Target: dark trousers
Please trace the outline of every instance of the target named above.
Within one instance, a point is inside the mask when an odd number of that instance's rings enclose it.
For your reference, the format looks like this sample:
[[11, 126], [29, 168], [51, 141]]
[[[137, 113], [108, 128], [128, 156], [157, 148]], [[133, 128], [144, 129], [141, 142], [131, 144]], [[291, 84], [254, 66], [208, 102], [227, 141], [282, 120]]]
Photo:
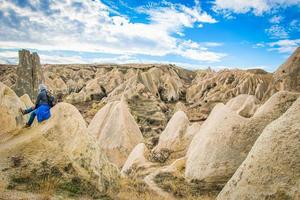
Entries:
[[25, 110], [25, 114], [31, 113], [29, 119], [27, 123], [27, 125], [31, 126], [36, 116], [36, 110], [31, 107], [32, 108], [29, 108]]

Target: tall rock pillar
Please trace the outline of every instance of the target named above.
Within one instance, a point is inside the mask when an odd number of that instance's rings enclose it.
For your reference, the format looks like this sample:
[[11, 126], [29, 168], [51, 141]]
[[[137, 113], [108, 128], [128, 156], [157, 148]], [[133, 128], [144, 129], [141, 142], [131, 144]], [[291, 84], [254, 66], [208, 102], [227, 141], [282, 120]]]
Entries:
[[39, 84], [44, 82], [44, 80], [43, 71], [41, 66], [39, 57], [37, 53], [32, 53], [31, 55], [30, 51], [24, 49], [19, 51], [19, 64], [17, 68], [17, 79], [15, 87], [16, 94], [20, 96], [27, 93], [31, 98], [32, 100], [35, 99], [38, 91], [38, 86]]

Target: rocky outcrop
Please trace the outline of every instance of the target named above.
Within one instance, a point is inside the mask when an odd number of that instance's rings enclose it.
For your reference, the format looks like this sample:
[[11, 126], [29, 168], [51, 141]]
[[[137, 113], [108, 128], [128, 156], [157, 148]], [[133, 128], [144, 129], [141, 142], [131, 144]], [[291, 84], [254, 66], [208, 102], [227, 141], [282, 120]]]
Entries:
[[182, 94], [185, 94], [182, 81], [175, 71], [173, 69], [169, 68], [164, 69], [163, 67], [159, 68], [153, 68], [146, 72], [138, 73], [137, 78], [137, 80], [145, 86], [145, 88], [155, 96], [160, 98], [161, 100], [166, 101], [176, 101], [180, 99]]
[[17, 81], [16, 79], [15, 89], [16, 93], [20, 96], [24, 94], [28, 94], [31, 98], [31, 99], [35, 99], [38, 91], [38, 85], [44, 81], [43, 71], [41, 66], [39, 57], [37, 53], [32, 53], [32, 54], [27, 50], [23, 50], [25, 49], [19, 51], [19, 64], [16, 71], [17, 75]]
[[121, 101], [117, 101], [109, 103], [99, 110], [93, 119], [88, 127], [89, 134], [95, 137], [99, 141], [100, 147], [107, 155], [109, 160], [114, 163], [119, 167], [122, 167], [131, 151], [135, 146], [143, 141], [143, 137], [140, 131], [138, 126], [129, 111], [127, 104], [123, 98]]
[[161, 134], [159, 138], [159, 142], [158, 145], [152, 150], [156, 153], [160, 153], [159, 152], [164, 149], [167, 149], [172, 152], [178, 150], [180, 150], [180, 148], [184, 148], [182, 142], [184, 135], [189, 124], [189, 121], [186, 115], [183, 111], [177, 111], [173, 116], [168, 123], [165, 129]]
[[144, 170], [150, 168], [153, 164], [147, 160], [146, 155], [149, 154], [148, 150], [145, 144], [143, 143], [139, 143], [141, 144], [136, 145], [132, 151], [129, 155], [124, 165], [123, 166], [121, 171], [122, 175], [128, 175], [126, 176], [137, 175], [134, 173], [136, 173], [140, 170], [138, 169], [142, 169]]
[[259, 100], [254, 96], [252, 95], [242, 94], [238, 96], [234, 98], [233, 98], [226, 103], [226, 107], [227, 106], [232, 110], [236, 111], [237, 113], [238, 114], [244, 117], [248, 117], [246, 118], [253, 116], [253, 115], [258, 107], [259, 107]]
[[177, 102], [174, 109], [174, 113], [176, 113], [178, 111], [182, 111], [186, 113], [187, 113], [187, 107], [183, 104], [185, 103], [180, 102]]
[[197, 75], [188, 89], [187, 88], [186, 99], [188, 103], [193, 104], [188, 112], [194, 118], [193, 121], [198, 120], [204, 121], [207, 117], [207, 112], [209, 113], [216, 104], [221, 102], [225, 103], [232, 98], [242, 94], [254, 95], [257, 99], [261, 100], [269, 97], [268, 88], [269, 85], [272, 80], [272, 74], [266, 72], [262, 70], [225, 70], [227, 69], [216, 72], [210, 70], [200, 71], [197, 72]]
[[237, 114], [229, 108], [221, 104], [217, 105], [202, 126], [200, 130], [193, 139], [187, 154], [187, 162], [185, 175], [189, 179], [196, 179], [210, 183], [213, 187], [218, 186], [223, 186], [229, 179], [246, 157], [256, 140], [268, 124], [282, 115], [292, 104], [300, 94], [282, 91], [275, 94], [263, 105], [257, 110], [253, 117], [249, 118], [245, 118]]
[[300, 47], [298, 47], [292, 55], [288, 58], [284, 64], [283, 64], [275, 71], [274, 76], [274, 81], [272, 86], [277, 90], [285, 90], [289, 91], [300, 92]]
[[[193, 179], [204, 180], [211, 183], [210, 179], [217, 180], [221, 182], [227, 181], [223, 179], [228, 179], [227, 175], [229, 168], [226, 163], [226, 153], [222, 147], [222, 143], [228, 144], [233, 138], [231, 134], [236, 127], [243, 124], [247, 123], [248, 119], [245, 118], [237, 114], [232, 110], [223, 104], [220, 103], [215, 106], [208, 118], [202, 125], [199, 130], [194, 137], [189, 147], [187, 154], [187, 159], [185, 175], [187, 179]], [[231, 158], [236, 157], [233, 151], [232, 153], [228, 155]], [[228, 148], [232, 148], [229, 145]]]
[[[58, 179], [62, 185], [72, 184], [72, 181], [76, 179], [78, 184], [85, 190], [95, 194], [103, 195], [110, 189], [116, 186], [119, 175], [117, 168], [107, 160], [105, 154], [101, 152], [97, 143], [93, 137], [88, 134], [84, 120], [76, 108], [70, 104], [64, 103], [60, 103], [51, 109], [52, 114], [51, 118], [28, 129], [16, 129], [16, 118], [22, 105], [14, 92], [8, 88], [1, 85], [1, 90], [5, 95], [0, 97], [3, 105], [10, 105], [5, 102], [14, 103], [14, 108], [10, 108], [10, 112], [0, 112], [6, 114], [0, 116], [1, 125], [4, 119], [7, 128], [0, 128], [3, 133], [0, 143], [0, 169], [2, 170], [0, 177], [3, 184], [12, 189], [25, 188], [29, 188], [39, 184], [43, 181]], [[26, 182], [18, 182], [14, 180], [26, 180]], [[15, 131], [11, 134], [6, 134], [11, 131]]]
[[21, 96], [20, 99], [24, 104], [26, 108], [28, 108], [34, 106], [34, 105], [31, 100], [28, 94], [25, 94]]
[[26, 118], [21, 114], [19, 109], [22, 108], [24, 109], [25, 107], [23, 103], [18, 97], [13, 90], [12, 90], [8, 87], [2, 83], [0, 81], [0, 122], [1, 126], [0, 131], [0, 136], [4, 134], [7, 134], [17, 130], [21, 128], [25, 125]]
[[263, 71], [258, 72], [251, 70], [246, 71], [240, 70], [222, 70], [218, 72], [208, 71], [199, 71], [191, 86], [187, 91], [187, 102], [201, 102], [202, 104], [216, 101], [220, 102], [226, 102], [227, 100], [240, 94], [244, 94], [255, 95], [259, 100], [267, 92], [268, 86], [272, 79], [272, 74], [267, 73]]
[[200, 127], [200, 123], [192, 123], [191, 125], [186, 115], [183, 111], [177, 111], [172, 117], [168, 123], [164, 131], [160, 135], [158, 145], [153, 148], [152, 153], [152, 157], [154, 161], [165, 162], [171, 154], [176, 154], [175, 157], [178, 157], [178, 155], [184, 155], [191, 141], [195, 134], [199, 131]]
[[300, 99], [298, 99], [281, 117], [268, 125], [255, 143], [244, 162], [240, 166], [233, 176], [223, 189], [217, 199], [221, 200], [238, 199], [300, 199], [300, 148], [299, 144], [300, 140]]

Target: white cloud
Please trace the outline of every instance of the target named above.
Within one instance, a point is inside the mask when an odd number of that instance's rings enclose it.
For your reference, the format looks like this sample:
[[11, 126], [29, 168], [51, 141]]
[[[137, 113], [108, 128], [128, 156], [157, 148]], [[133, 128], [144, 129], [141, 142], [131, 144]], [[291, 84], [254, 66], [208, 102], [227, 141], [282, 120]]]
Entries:
[[266, 44], [262, 42], [260, 43], [258, 43], [252, 46], [254, 48], [262, 48], [266, 46]]
[[298, 31], [299, 33], [300, 29], [300, 21], [296, 19], [292, 20], [289, 24], [289, 29], [292, 31]]
[[17, 61], [18, 53], [15, 51], [0, 51], [0, 63], [3, 64], [15, 64]]
[[289, 37], [288, 33], [283, 26], [278, 25], [276, 24], [277, 25], [272, 25], [269, 29], [265, 29], [266, 33], [272, 38], [275, 39], [279, 38], [280, 39], [284, 39]]
[[215, 0], [214, 5], [214, 10], [218, 12], [223, 11], [227, 12], [242, 13], [252, 12], [256, 15], [261, 15], [267, 12], [269, 12], [278, 8], [282, 7], [295, 6], [299, 6], [300, 2], [300, 0]]
[[300, 47], [300, 39], [291, 40], [287, 39], [285, 40], [281, 40], [267, 44], [272, 48], [269, 48], [270, 51], [278, 51], [280, 53], [292, 53], [299, 45]]
[[79, 64], [77, 63], [83, 64], [87, 63], [86, 60], [79, 56], [61, 56], [53, 55], [39, 54], [41, 60], [43, 64], [75, 64]]
[[[114, 11], [100, 1], [69, 0], [53, 1], [49, 1], [49, 10], [42, 9], [42, 0], [28, 0], [31, 4], [31, 6], [20, 7], [10, 0], [3, 0], [0, 5], [0, 9], [6, 17], [0, 21], [0, 48], [32, 48], [40, 50], [65, 50], [95, 52], [117, 54], [136, 55], [141, 54], [155, 56], [162, 56], [174, 54], [191, 59], [206, 61], [215, 61], [221, 58], [220, 54], [200, 46], [196, 48], [181, 47], [185, 40], [180, 38], [183, 34], [183, 30], [188, 27], [197, 27], [199, 23], [216, 23], [217, 21], [205, 12], [201, 11], [198, 0], [195, 7], [189, 8], [180, 4], [174, 4], [168, 3], [163, 6], [139, 11], [149, 16], [150, 23], [132, 23], [128, 17], [119, 15]], [[173, 36], [177, 33], [179, 37]], [[177, 51], [179, 47], [182, 51]], [[206, 55], [210, 55], [207, 57], [202, 57]], [[34, 11], [31, 7], [35, 7]], [[110, 13], [114, 13], [113, 17]]]
[[281, 16], [275, 16], [277, 15], [274, 16], [268, 20], [270, 21], [268, 22], [275, 24], [279, 24], [283, 19], [283, 17]]

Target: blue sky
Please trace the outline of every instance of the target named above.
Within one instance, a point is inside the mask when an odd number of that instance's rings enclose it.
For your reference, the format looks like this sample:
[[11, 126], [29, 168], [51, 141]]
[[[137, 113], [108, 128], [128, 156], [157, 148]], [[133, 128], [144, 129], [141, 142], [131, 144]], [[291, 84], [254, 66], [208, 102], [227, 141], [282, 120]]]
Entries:
[[0, 0], [0, 63], [17, 63], [17, 50], [23, 48], [39, 52], [42, 63], [171, 63], [193, 69], [211, 67], [215, 69], [228, 68], [262, 68], [268, 71], [274, 71], [300, 44], [300, 0], [255, 0], [251, 1], [241, 0], [162, 0], [55, 0]]

